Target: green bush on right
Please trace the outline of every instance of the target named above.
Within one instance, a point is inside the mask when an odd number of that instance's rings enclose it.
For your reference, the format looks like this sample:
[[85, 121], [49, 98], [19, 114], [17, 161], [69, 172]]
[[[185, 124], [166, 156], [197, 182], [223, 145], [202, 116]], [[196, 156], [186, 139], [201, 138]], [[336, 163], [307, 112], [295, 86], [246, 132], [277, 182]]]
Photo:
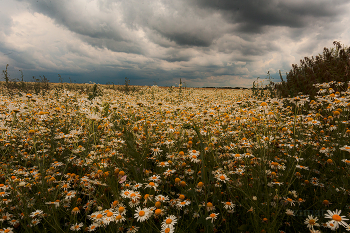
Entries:
[[[345, 48], [340, 45], [340, 42], [334, 41], [333, 44], [337, 47], [330, 50], [328, 48], [324, 48], [323, 55], [319, 54], [315, 59], [306, 57], [302, 60], [300, 60], [300, 67], [296, 64], [292, 64], [292, 68], [286, 77], [287, 81], [284, 81], [280, 72], [281, 83], [276, 83], [275, 88], [279, 96], [284, 98], [289, 97], [294, 97], [301, 94], [304, 95], [309, 95], [310, 99], [315, 99], [315, 96], [319, 95], [318, 90], [312, 84], [335, 81], [333, 87], [335, 92], [345, 91], [350, 80], [350, 48]], [[338, 85], [339, 81], [343, 84]]]

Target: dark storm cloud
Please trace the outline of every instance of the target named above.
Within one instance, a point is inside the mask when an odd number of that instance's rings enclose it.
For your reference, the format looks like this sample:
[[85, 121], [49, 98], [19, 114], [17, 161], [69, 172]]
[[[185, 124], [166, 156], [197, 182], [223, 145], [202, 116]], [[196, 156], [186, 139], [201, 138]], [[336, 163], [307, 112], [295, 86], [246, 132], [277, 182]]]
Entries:
[[[29, 3], [34, 12], [39, 12], [49, 17], [54, 20], [56, 24], [63, 26], [86, 39], [86, 41], [91, 43], [91, 45], [99, 47], [108, 46], [112, 47], [112, 51], [129, 52], [134, 53], [135, 49], [128, 50], [126, 45], [119, 42], [127, 42], [131, 41], [119, 25], [118, 22], [112, 21], [104, 15], [102, 10], [107, 10], [102, 4], [97, 5], [95, 9], [86, 8], [87, 4], [78, 4], [80, 2], [64, 0], [57, 1], [51, 0], [28, 0], [27, 3]], [[113, 42], [120, 43], [122, 46], [110, 46]], [[95, 42], [100, 38], [101, 42]], [[141, 51], [137, 50], [135, 51], [139, 52]], [[117, 47], [121, 50], [115, 48]]]
[[[165, 1], [161, 3], [157, 3], [150, 1], [101, 1], [96, 4], [96, 9], [85, 8], [87, 4], [78, 4], [73, 1], [56, 1], [44, 0], [40, 1], [30, 0], [28, 2], [34, 12], [39, 12], [49, 17], [54, 20], [56, 24], [61, 25], [81, 36], [82, 39], [93, 46], [104, 47], [116, 52], [123, 52], [140, 54], [144, 52], [141, 48], [142, 44], [137, 44], [131, 33], [141, 29], [147, 32], [147, 37], [155, 43], [159, 43], [157, 39], [153, 34], [160, 36], [169, 42], [174, 42], [180, 46], [189, 46], [208, 47], [222, 32], [210, 18], [198, 15], [200, 13], [186, 7], [186, 2], [176, 3]], [[110, 16], [116, 14], [119, 21]], [[161, 6], [165, 10], [160, 10]]]
[[288, 0], [284, 1], [268, 0], [251, 0], [247, 1], [235, 0], [193, 0], [191, 4], [195, 7], [199, 7], [214, 11], [220, 11], [228, 22], [233, 24], [237, 24], [237, 31], [248, 33], [262, 33], [265, 26], [285, 26], [295, 28], [299, 28], [307, 26], [313, 21], [318, 19], [336, 17], [345, 13], [347, 11], [342, 7], [349, 2], [345, 0], [336, 0], [332, 1], [324, 0], [314, 0], [310, 1], [300, 0]]
[[[173, 85], [181, 79], [193, 86], [208, 86], [211, 82], [221, 86], [238, 85], [251, 86], [252, 81], [258, 77], [265, 76], [268, 70], [272, 74], [281, 70], [283, 74], [291, 69], [291, 64], [296, 63], [306, 56], [316, 55], [322, 52], [323, 47], [331, 47], [333, 41], [343, 37], [340, 44], [348, 45], [350, 36], [348, 31], [349, 17], [349, 0], [343, 0], [210, 0], [73, 0], [16, 0], [6, 4], [9, 10], [0, 15], [0, 59], [1, 65], [11, 63], [14, 70], [25, 69], [32, 75], [37, 70], [37, 76], [41, 74], [65, 73], [75, 77], [77, 81], [86, 79], [101, 83], [110, 81], [123, 83], [125, 77], [130, 78], [132, 84], [146, 85], [155, 82], [159, 85]], [[58, 79], [56, 74], [51, 80]]]
[[190, 52], [183, 51], [176, 49], [169, 49], [161, 59], [165, 60], [169, 62], [175, 62], [186, 61], [190, 61], [193, 56]]

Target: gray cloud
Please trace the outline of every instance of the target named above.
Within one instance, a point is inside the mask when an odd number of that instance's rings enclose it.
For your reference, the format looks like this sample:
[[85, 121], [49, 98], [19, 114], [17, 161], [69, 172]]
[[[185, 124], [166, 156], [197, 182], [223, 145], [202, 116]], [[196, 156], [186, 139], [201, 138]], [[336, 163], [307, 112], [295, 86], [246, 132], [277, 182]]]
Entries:
[[256, 77], [265, 77], [267, 71], [275, 75], [280, 69], [283, 74], [291, 69], [291, 65], [306, 57], [322, 53], [323, 47], [331, 47], [334, 40], [340, 40], [342, 44], [349, 45], [350, 32], [347, 30], [350, 23], [350, 6], [347, 0], [309, 0], [248, 0], [244, 1], [232, 0], [181, 0], [177, 1], [163, 0], [93, 0], [89, 1], [77, 0], [19, 0], [6, 2], [0, 16], [0, 64], [4, 67], [9, 62], [13, 70], [24, 69], [24, 75], [37, 73], [51, 75], [57, 72], [73, 76], [78, 80], [103, 80], [123, 83], [124, 77], [128, 76], [134, 84], [145, 84], [155, 82], [159, 85], [173, 85], [179, 78], [193, 86], [210, 86], [214, 84], [220, 86], [238, 85], [249, 86]]
[[344, 7], [349, 2], [345, 0], [326, 1], [328, 0], [313, 0], [309, 1], [299, 0], [287, 0], [283, 1], [271, 0], [252, 0], [248, 1], [230, 0], [193, 0], [191, 5], [221, 12], [226, 20], [231, 23], [238, 25], [236, 30], [246, 33], [263, 33], [266, 26], [285, 26], [293, 28], [298, 28], [305, 27], [315, 20], [334, 18], [344, 14], [348, 11]]

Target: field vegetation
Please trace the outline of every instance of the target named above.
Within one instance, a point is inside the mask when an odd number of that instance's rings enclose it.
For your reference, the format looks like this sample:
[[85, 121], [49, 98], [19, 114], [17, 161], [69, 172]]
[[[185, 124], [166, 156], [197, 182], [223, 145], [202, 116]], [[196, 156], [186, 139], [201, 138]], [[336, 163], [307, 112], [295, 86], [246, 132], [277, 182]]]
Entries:
[[270, 232], [340, 232], [349, 231], [350, 157], [350, 87], [348, 81], [334, 81], [315, 83], [311, 86], [318, 90], [312, 98], [307, 94], [285, 97], [278, 96], [278, 89], [271, 85], [264, 89], [240, 90], [199, 89], [178, 87], [167, 88], [130, 86], [127, 78], [124, 85], [71, 84], [65, 83], [52, 84], [43, 78], [29, 83], [18, 80], [10, 80], [6, 67], [4, 71], [5, 81], [1, 83], [0, 93], [0, 216], [0, 232], [69, 232], [73, 231], [94, 232]]

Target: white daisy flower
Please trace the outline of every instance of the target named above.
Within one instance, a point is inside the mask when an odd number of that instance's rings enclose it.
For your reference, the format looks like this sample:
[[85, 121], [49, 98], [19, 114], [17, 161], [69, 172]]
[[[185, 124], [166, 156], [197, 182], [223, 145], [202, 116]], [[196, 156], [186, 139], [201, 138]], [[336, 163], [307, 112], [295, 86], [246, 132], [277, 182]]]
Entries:
[[174, 226], [177, 222], [177, 218], [173, 215], [171, 215], [167, 217], [162, 223], [162, 229], [165, 228], [170, 227], [174, 227]]
[[220, 214], [216, 213], [213, 213], [209, 215], [210, 216], [205, 219], [207, 220], [211, 220], [212, 224], [213, 222], [213, 221], [217, 219], [217, 216]]
[[151, 211], [147, 208], [145, 208], [141, 209], [141, 207], [137, 207], [134, 216], [137, 220], [138, 221], [142, 222], [148, 219], [152, 213], [150, 213]]
[[332, 230], [334, 226], [335, 228], [333, 229], [335, 229], [339, 228], [339, 224], [345, 227], [347, 227], [348, 224], [343, 220], [350, 220], [344, 217], [346, 216], [340, 216], [341, 210], [337, 210], [333, 212], [329, 210], [327, 210], [328, 214], [325, 214], [325, 218], [327, 218], [331, 219], [327, 224], [329, 223], [329, 226]]
[[308, 228], [313, 228], [315, 226], [319, 226], [319, 224], [315, 222], [319, 221], [318, 220], [318, 218], [317, 217], [313, 217], [313, 215], [308, 215], [308, 217], [304, 222], [305, 225], [306, 223]]

